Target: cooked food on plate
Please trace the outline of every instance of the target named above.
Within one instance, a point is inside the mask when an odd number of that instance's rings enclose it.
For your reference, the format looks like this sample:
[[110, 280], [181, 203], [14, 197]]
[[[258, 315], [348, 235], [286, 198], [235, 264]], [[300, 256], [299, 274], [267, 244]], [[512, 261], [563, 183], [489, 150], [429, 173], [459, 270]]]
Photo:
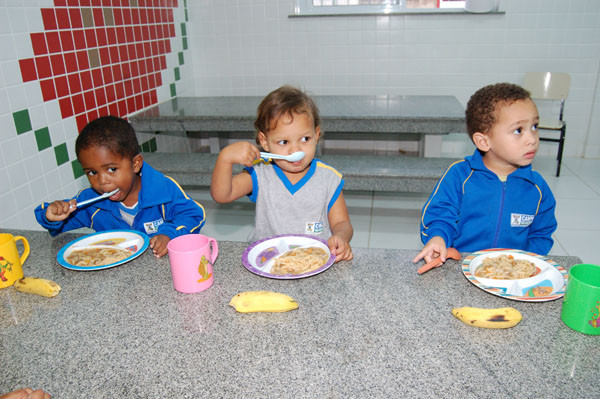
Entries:
[[101, 248], [93, 248], [75, 249], [66, 257], [66, 261], [71, 264], [77, 266], [97, 266], [108, 265], [125, 259], [132, 255], [132, 252], [126, 249], [117, 247], [109, 248], [103, 247]]
[[491, 257], [485, 258], [475, 272], [475, 277], [494, 279], [502, 279], [504, 280], [530, 278], [539, 272], [534, 263], [523, 259], [516, 259], [511, 255], [506, 255], [504, 254], [497, 257]]
[[304, 248], [296, 248], [288, 251], [276, 258], [270, 272], [272, 274], [280, 275], [287, 274], [300, 274], [315, 270], [326, 264], [329, 257], [328, 252], [319, 247], [308, 247]]

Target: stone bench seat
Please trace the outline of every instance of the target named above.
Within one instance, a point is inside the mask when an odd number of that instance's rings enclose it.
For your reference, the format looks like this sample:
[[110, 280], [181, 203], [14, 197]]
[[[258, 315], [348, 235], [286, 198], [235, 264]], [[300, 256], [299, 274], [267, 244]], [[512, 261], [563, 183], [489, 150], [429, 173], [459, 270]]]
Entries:
[[[423, 158], [403, 156], [375, 155], [353, 155], [321, 154], [317, 158], [337, 169], [342, 174], [345, 181], [344, 189], [350, 191], [416, 192], [426, 193], [431, 192], [438, 180], [452, 162], [458, 160], [451, 158]], [[143, 154], [146, 161], [156, 169], [173, 178], [184, 188], [209, 187], [211, 180], [212, 172], [218, 154], [204, 153], [163, 153], [155, 152]], [[235, 164], [234, 173], [241, 171], [244, 167]]]

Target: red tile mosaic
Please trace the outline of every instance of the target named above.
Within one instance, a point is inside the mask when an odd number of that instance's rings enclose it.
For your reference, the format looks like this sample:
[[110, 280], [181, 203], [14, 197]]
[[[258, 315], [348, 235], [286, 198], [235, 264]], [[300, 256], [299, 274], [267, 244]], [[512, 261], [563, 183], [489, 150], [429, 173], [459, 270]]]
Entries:
[[174, 10], [178, 5], [178, 0], [54, 0], [54, 6], [40, 9], [44, 31], [30, 33], [34, 57], [18, 60], [23, 82], [38, 80], [44, 101], [58, 100], [62, 119], [75, 116], [78, 128], [82, 128], [89, 120], [101, 115], [111, 114], [125, 116], [158, 102], [156, 89], [162, 85], [161, 71], [167, 68], [166, 55], [172, 52], [170, 38], [175, 37]]

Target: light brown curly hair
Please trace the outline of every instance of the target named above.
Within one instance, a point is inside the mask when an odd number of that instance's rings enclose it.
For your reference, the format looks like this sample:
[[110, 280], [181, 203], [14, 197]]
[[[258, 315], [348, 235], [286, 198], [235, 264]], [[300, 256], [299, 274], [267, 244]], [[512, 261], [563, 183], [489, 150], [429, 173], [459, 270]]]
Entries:
[[254, 127], [256, 131], [256, 143], [260, 146], [258, 135], [259, 132], [266, 134], [277, 126], [276, 124], [282, 116], [290, 115], [290, 124], [293, 119], [293, 114], [305, 114], [313, 119], [313, 126], [315, 130], [319, 126], [321, 122], [318, 108], [313, 100], [306, 93], [299, 89], [289, 85], [285, 85], [268, 94], [261, 102], [257, 110], [257, 117], [254, 123]]
[[519, 100], [525, 100], [530, 98], [530, 93], [525, 89], [517, 85], [510, 83], [495, 83], [497, 84], [488, 85], [476, 91], [468, 101], [465, 113], [466, 117], [467, 132], [472, 140], [475, 132], [488, 133], [496, 122], [497, 112], [500, 106], [507, 106]]

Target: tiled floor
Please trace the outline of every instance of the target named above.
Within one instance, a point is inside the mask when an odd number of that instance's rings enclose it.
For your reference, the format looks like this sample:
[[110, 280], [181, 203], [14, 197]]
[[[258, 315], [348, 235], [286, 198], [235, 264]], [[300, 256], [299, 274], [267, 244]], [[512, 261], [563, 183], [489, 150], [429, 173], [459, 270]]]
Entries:
[[[555, 163], [552, 158], [538, 157], [534, 163], [534, 168], [542, 173], [557, 198], [557, 211], [558, 229], [554, 235], [555, 243], [550, 253], [556, 255], [574, 255], [580, 257], [584, 262], [600, 264], [600, 255], [597, 247], [600, 241], [600, 160], [586, 160], [578, 158], [564, 159], [560, 178], [554, 177]], [[422, 247], [418, 230], [421, 208], [427, 198], [427, 194], [401, 193], [359, 192], [344, 192], [355, 232], [351, 244], [355, 247], [418, 249]], [[216, 204], [210, 197], [208, 190], [188, 191], [193, 197], [201, 202], [206, 209], [208, 216], [203, 232], [220, 240], [247, 241], [253, 229], [254, 219], [254, 205], [245, 198], [230, 204]]]

